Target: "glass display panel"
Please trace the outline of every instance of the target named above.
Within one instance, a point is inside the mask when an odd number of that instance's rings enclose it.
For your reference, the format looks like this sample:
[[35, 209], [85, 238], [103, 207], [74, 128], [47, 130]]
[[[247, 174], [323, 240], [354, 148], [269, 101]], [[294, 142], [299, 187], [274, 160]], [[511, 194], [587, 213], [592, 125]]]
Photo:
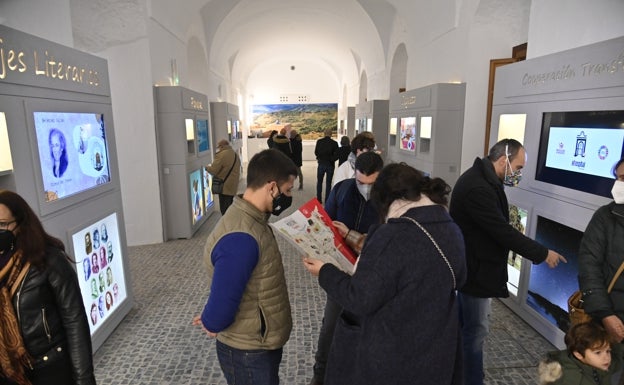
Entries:
[[8, 130], [6, 122], [6, 117], [4, 112], [0, 112], [0, 174], [13, 170], [13, 166], [11, 153], [10, 144], [8, 136]]
[[404, 150], [415, 151], [416, 147], [416, 117], [406, 117], [400, 119], [400, 144], [399, 148]]
[[501, 114], [499, 118], [499, 123], [498, 136], [497, 141], [504, 139], [514, 139], [520, 142], [520, 143], [524, 143], [525, 130], [526, 126], [526, 114]]
[[205, 200], [203, 196], [202, 175], [201, 170], [197, 169], [189, 174], [190, 188], [192, 223], [193, 225], [203, 217], [205, 209]]
[[[508, 257], [508, 264], [507, 268], [508, 272], [508, 279], [507, 286], [510, 293], [517, 296], [522, 262], [522, 256], [510, 250]], [[515, 205], [509, 204], [509, 222], [515, 229], [526, 235], [528, 211]]]
[[615, 163], [624, 156], [624, 111], [586, 111], [584, 112], [548, 112], [543, 114], [542, 126], [535, 179], [544, 182], [580, 191], [611, 198], [610, 192], [613, 184], [613, 178], [612, 169]]
[[103, 114], [89, 113], [43, 112], [34, 112], [34, 121], [41, 173], [46, 202], [68, 197], [110, 182], [108, 147]]
[[565, 332], [569, 326], [569, 317], [567, 311], [567, 298], [578, 289], [578, 252], [583, 232], [577, 230], [541, 216], [537, 216], [535, 240], [549, 249], [555, 250], [567, 259], [567, 263], [561, 263], [554, 269], [549, 268], [547, 264], [532, 265], [528, 288], [527, 305], [532, 308], [550, 322]]
[[198, 152], [201, 153], [209, 150], [210, 148], [209, 138], [208, 131], [208, 120], [204, 119], [197, 119], [197, 130], [198, 148]]
[[203, 197], [204, 195], [205, 208], [207, 209], [213, 206], [214, 204], [214, 197], [212, 193], [212, 180], [213, 176], [204, 168], [204, 175], [203, 186], [204, 190]]
[[92, 336], [127, 297], [125, 274], [124, 270], [122, 250], [120, 241], [117, 214], [114, 213], [78, 231], [71, 236], [75, 259], [77, 263], [76, 271], [86, 313], [89, 319], [90, 330]]
[[366, 131], [372, 132], [373, 130], [373, 123], [372, 118], [368, 118], [370, 119], [367, 119], [367, 122]]
[[195, 137], [194, 124], [193, 119], [185, 119], [185, 125], [186, 139], [187, 141], [191, 141], [195, 139]]
[[397, 133], [397, 125], [398, 119], [396, 118], [391, 118], [390, 121], [389, 134], [392, 135], [396, 135]]
[[432, 117], [430, 116], [422, 116], [420, 119], [420, 138], [423, 139], [431, 139], [432, 127]]

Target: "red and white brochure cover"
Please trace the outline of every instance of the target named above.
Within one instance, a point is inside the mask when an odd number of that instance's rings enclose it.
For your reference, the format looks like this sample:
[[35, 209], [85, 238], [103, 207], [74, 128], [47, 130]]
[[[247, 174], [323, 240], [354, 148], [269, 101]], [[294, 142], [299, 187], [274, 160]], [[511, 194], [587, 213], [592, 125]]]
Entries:
[[301, 206], [297, 211], [282, 219], [271, 224], [274, 229], [302, 252], [310, 257], [322, 260], [333, 264], [349, 274], [353, 274], [357, 257], [353, 251], [346, 243], [333, 224], [332, 220], [317, 199], [313, 198]]

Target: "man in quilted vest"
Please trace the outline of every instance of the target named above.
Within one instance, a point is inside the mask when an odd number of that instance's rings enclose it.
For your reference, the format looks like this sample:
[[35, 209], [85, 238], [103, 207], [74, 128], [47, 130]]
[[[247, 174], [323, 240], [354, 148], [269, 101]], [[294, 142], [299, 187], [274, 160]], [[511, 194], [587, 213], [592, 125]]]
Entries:
[[207, 267], [210, 286], [210, 294], [201, 316], [194, 317], [193, 324], [202, 326], [208, 335], [216, 338], [217, 356], [228, 384], [247, 385], [279, 385], [279, 367], [282, 357], [283, 347], [289, 338], [292, 326], [291, 311], [281, 255], [275, 238], [268, 223], [271, 214], [278, 215], [291, 205], [292, 199], [291, 193], [297, 173], [297, 167], [287, 156], [275, 149], [269, 149], [254, 155], [249, 163], [247, 174], [247, 186], [242, 196], [235, 196], [233, 202], [208, 237], [204, 250], [204, 261]]

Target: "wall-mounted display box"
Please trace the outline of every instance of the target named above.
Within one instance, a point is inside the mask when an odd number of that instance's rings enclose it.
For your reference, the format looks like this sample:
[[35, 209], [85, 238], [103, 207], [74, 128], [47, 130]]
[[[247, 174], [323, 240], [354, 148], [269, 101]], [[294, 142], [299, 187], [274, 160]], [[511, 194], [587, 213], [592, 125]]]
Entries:
[[[97, 350], [133, 307], [133, 295], [129, 272], [127, 245], [121, 195], [107, 62], [103, 59], [0, 25], [1, 51], [16, 59], [3, 68], [3, 75], [0, 79], [0, 188], [17, 192], [26, 200], [40, 218], [47, 232], [63, 241], [69, 254], [77, 261], [76, 270], [87, 315], [89, 319], [93, 347]], [[54, 71], [41, 61], [42, 57], [55, 57]]]
[[244, 142], [242, 128], [240, 124], [239, 113], [239, 107], [233, 104], [225, 102], [210, 102], [213, 133], [213, 140], [215, 144], [220, 140], [225, 139], [229, 141], [232, 147], [242, 161], [243, 158], [243, 152]]
[[163, 221], [166, 225], [164, 239], [191, 238], [214, 210], [214, 198], [211, 187], [212, 177], [204, 170], [213, 160], [212, 150], [215, 146], [212, 135], [208, 101], [206, 96], [179, 86], [166, 86], [164, 87], [154, 87], [157, 123], [157, 137], [161, 184], [161, 199], [163, 210]]
[[452, 186], [459, 176], [461, 157], [464, 109], [465, 101], [465, 84], [439, 83], [394, 95], [390, 100], [389, 129], [388, 141], [389, 145], [388, 155], [391, 160], [398, 162], [405, 162], [429, 175], [442, 178]]
[[[366, 131], [372, 132], [375, 138], [377, 149], [381, 152], [381, 156], [386, 160], [388, 155], [388, 134], [389, 124], [388, 120], [389, 104], [389, 100], [373, 100], [360, 103], [355, 106], [355, 122], [354, 126], [355, 130], [354, 135]], [[349, 138], [354, 139], [353, 136]]]
[[504, 300], [507, 305], [556, 346], [564, 348], [563, 337], [569, 326], [567, 299], [578, 287], [578, 248], [584, 231], [595, 210], [611, 200], [610, 193], [614, 178], [611, 172], [614, 165], [624, 154], [624, 74], [618, 58], [624, 46], [624, 37], [606, 41], [512, 64], [498, 68], [495, 85], [490, 143], [506, 138], [514, 138], [523, 143], [527, 153], [527, 163], [522, 172], [523, 178], [518, 187], [505, 189], [510, 203], [519, 209], [527, 235], [565, 256], [568, 262], [550, 270], [545, 264], [535, 265], [516, 255], [508, 267], [511, 297]]

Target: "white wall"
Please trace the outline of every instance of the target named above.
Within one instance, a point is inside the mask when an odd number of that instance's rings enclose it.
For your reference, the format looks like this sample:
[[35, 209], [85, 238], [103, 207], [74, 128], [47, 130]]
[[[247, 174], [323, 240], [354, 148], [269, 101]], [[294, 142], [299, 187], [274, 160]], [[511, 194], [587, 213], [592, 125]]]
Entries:
[[606, 40], [624, 35], [624, 0], [593, 0], [589, 2], [582, 0], [532, 0], [529, 28], [529, 41], [527, 58], [537, 57]]
[[72, 31], [70, 7], [70, 0], [0, 0], [0, 24], [67, 46], [72, 47], [74, 43], [73, 38]]
[[150, 59], [150, 45], [146, 37], [129, 44], [114, 46], [99, 55], [108, 59], [112, 102], [121, 185], [127, 239], [129, 246], [162, 242], [163, 236], [156, 144], [151, 64]]

